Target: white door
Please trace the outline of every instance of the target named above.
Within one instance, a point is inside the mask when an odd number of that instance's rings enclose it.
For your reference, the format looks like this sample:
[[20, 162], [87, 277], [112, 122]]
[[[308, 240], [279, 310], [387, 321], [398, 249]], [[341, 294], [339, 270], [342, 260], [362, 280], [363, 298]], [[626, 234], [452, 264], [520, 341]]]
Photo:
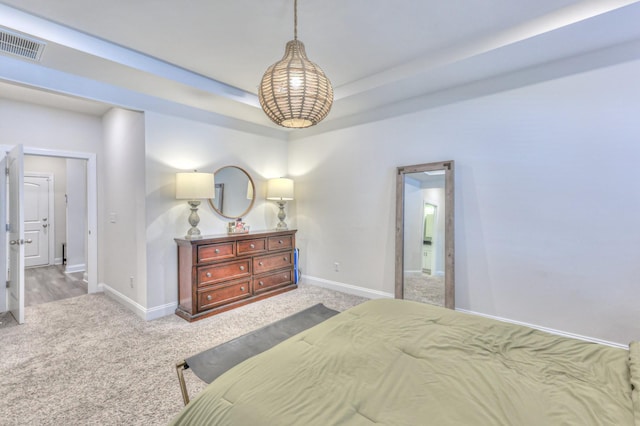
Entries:
[[23, 149], [22, 145], [17, 145], [7, 154], [9, 191], [8, 203], [9, 207], [9, 292], [8, 299], [9, 309], [16, 320], [20, 324], [24, 323], [24, 246], [25, 242], [24, 237], [23, 190], [24, 190], [23, 173]]
[[0, 152], [0, 182], [0, 312], [7, 312], [7, 291], [5, 283], [8, 279], [7, 272], [7, 262], [8, 256], [7, 252], [8, 246], [7, 231], [5, 227], [7, 222], [7, 177], [5, 173], [7, 169], [7, 160], [5, 152]]
[[24, 176], [24, 225], [25, 239], [33, 242], [25, 246], [25, 267], [49, 265], [49, 239], [51, 236], [51, 229], [49, 217], [49, 204], [50, 178], [43, 176], [36, 176], [28, 174]]

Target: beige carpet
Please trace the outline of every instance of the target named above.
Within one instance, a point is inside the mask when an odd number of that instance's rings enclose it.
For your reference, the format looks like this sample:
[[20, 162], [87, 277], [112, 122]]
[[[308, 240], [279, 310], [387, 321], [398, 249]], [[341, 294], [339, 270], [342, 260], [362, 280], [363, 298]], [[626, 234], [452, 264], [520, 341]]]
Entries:
[[432, 304], [440, 306], [444, 306], [444, 276], [429, 275], [424, 273], [406, 273], [404, 277], [404, 299], [420, 302]]
[[[0, 330], [0, 425], [166, 425], [183, 406], [174, 366], [176, 361], [241, 335], [318, 303], [340, 311], [361, 303], [366, 299], [303, 284], [299, 289], [190, 324], [174, 315], [147, 322], [141, 320], [130, 311], [103, 295], [87, 295], [26, 308], [26, 325], [5, 324]], [[192, 397], [205, 386], [188, 370], [185, 378]]]

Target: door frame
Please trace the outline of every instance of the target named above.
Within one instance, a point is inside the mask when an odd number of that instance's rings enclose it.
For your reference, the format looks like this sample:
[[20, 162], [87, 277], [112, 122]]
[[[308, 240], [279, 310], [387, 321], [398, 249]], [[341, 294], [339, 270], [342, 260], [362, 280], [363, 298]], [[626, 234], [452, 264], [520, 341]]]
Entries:
[[[32, 155], [87, 160], [87, 228], [88, 232], [87, 239], [87, 287], [88, 293], [95, 293], [99, 291], [98, 280], [98, 228], [97, 213], [98, 209], [97, 202], [97, 167], [96, 154], [92, 153], [51, 149], [24, 146], [24, 155]], [[0, 145], [0, 147], [6, 151], [11, 149], [12, 145]]]
[[8, 292], [6, 285], [8, 278], [8, 242], [6, 227], [7, 219], [7, 205], [5, 202], [7, 198], [7, 181], [5, 172], [7, 165], [7, 158], [5, 150], [3, 148], [0, 152], [0, 168], [1, 172], [0, 181], [0, 199], [2, 203], [0, 206], [0, 224], [2, 227], [0, 230], [0, 235], [5, 236], [0, 239], [0, 312], [6, 312], [8, 309], [7, 296]]
[[[31, 172], [25, 170], [24, 175], [25, 178], [30, 177], [47, 178], [49, 183], [48, 192], [48, 225], [49, 229], [48, 246], [48, 252], [47, 265], [51, 265], [55, 264], [55, 214], [54, 203], [55, 185], [54, 176], [52, 173], [40, 172]], [[53, 255], [53, 261], [51, 260]]]
[[9, 278], [11, 286], [8, 290], [8, 309], [18, 324], [23, 324], [25, 320], [24, 251], [25, 240], [24, 233], [24, 203], [23, 199], [24, 187], [23, 179], [24, 175], [24, 147], [19, 143], [7, 151], [7, 157], [9, 188], [8, 194], [9, 214], [9, 228], [4, 234], [9, 240], [9, 254], [8, 258]]

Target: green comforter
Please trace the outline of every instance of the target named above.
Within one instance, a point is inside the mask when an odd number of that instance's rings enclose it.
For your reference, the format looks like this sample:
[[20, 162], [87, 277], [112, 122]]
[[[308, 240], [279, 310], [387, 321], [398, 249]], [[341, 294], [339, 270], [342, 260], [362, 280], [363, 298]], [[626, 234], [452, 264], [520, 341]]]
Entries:
[[[374, 300], [362, 304], [340, 314], [231, 369], [202, 391], [172, 422], [177, 425], [369, 425], [616, 425], [634, 425], [634, 398], [639, 411], [637, 393], [632, 396], [632, 382], [640, 385], [640, 348], [634, 347], [629, 351], [557, 336], [528, 328], [414, 302], [395, 300]], [[630, 378], [630, 366], [636, 375]]]

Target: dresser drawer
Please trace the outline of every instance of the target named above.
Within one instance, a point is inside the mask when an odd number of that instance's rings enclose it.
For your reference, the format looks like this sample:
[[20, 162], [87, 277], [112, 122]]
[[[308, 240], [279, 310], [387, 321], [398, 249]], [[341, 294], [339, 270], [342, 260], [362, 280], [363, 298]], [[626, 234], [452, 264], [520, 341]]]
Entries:
[[292, 270], [287, 270], [257, 277], [253, 278], [253, 290], [255, 294], [257, 294], [263, 291], [279, 286], [290, 284], [292, 283]]
[[250, 296], [250, 281], [248, 280], [227, 285], [217, 286], [210, 289], [202, 289], [198, 290], [198, 310], [199, 312], [237, 300]]
[[197, 262], [201, 263], [235, 257], [235, 242], [230, 242], [215, 244], [199, 246], [198, 249], [198, 256]]
[[289, 235], [284, 236], [276, 236], [268, 238], [268, 249], [271, 251], [282, 249], [288, 249], [293, 248], [293, 236]]
[[284, 252], [270, 255], [254, 257], [253, 262], [253, 274], [259, 274], [284, 268], [293, 266], [293, 256], [291, 251]]
[[261, 239], [257, 239], [238, 241], [237, 246], [237, 253], [240, 257], [240, 255], [257, 253], [261, 252], [266, 251], [267, 247], [266, 239], [262, 238]]
[[178, 304], [175, 314], [188, 321], [194, 321], [289, 291], [297, 288], [293, 271], [296, 230], [269, 230], [238, 234], [225, 234], [206, 236], [197, 239], [175, 238], [178, 248]]
[[198, 279], [198, 287], [200, 287], [213, 284], [218, 282], [243, 278], [251, 275], [251, 259], [245, 259], [243, 260], [227, 262], [214, 265], [198, 267], [197, 269]]

